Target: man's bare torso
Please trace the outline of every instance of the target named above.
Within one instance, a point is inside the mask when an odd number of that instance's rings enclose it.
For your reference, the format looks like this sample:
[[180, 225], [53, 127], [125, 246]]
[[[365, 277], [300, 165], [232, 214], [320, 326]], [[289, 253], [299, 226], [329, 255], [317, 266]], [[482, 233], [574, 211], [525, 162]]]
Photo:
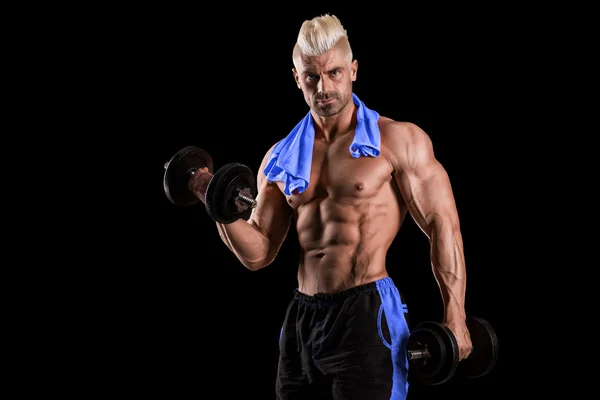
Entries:
[[[354, 135], [354, 131], [338, 136], [330, 144], [324, 140], [317, 140], [314, 147], [310, 181], [308, 188], [302, 193], [294, 193], [286, 197], [289, 205], [293, 208], [301, 254], [298, 277], [300, 291], [310, 295], [317, 293], [333, 293], [387, 276], [386, 265], [386, 253], [397, 232], [406, 213], [406, 208], [392, 176], [393, 168], [386, 155], [384, 136], [386, 118], [380, 120], [381, 138], [381, 153], [379, 157], [365, 157], [353, 158], [349, 151]], [[283, 192], [283, 184], [278, 182], [279, 189]]]

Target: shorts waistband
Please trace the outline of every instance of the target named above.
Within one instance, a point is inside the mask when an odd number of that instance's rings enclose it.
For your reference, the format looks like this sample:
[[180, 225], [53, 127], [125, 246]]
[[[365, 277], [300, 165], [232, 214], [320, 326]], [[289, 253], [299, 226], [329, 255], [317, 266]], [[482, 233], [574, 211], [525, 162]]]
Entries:
[[369, 283], [357, 286], [334, 293], [317, 293], [311, 296], [300, 292], [299, 289], [295, 289], [294, 294], [294, 298], [308, 303], [319, 304], [324, 304], [340, 302], [354, 295], [369, 292], [376, 291], [380, 289], [395, 287], [393, 280], [389, 277], [386, 277]]

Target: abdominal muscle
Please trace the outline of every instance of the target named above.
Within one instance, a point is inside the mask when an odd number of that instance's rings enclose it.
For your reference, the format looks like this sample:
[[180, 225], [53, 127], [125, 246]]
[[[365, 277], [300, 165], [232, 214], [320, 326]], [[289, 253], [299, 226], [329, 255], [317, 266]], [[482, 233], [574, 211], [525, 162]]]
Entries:
[[389, 276], [386, 269], [386, 253], [400, 227], [402, 211], [399, 206], [398, 200], [391, 190], [384, 190], [376, 196], [338, 200], [330, 198], [316, 198], [298, 208], [296, 227], [301, 248], [301, 256], [298, 274], [299, 291], [309, 295], [320, 293], [334, 293]]

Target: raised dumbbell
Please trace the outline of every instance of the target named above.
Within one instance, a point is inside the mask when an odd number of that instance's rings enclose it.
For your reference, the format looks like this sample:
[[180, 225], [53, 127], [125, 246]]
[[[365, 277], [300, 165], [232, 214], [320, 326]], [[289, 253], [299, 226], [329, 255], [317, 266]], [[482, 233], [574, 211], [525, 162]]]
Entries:
[[200, 200], [188, 187], [190, 179], [198, 169], [206, 167], [212, 176], [205, 194], [205, 207], [209, 216], [216, 221], [225, 224], [231, 223], [241, 218], [247, 220], [257, 204], [255, 198], [257, 194], [256, 182], [251, 169], [241, 163], [229, 163], [220, 168], [213, 174], [214, 167], [212, 157], [204, 150], [195, 146], [187, 146], [176, 152], [164, 166], [163, 188], [168, 199], [174, 204], [181, 206], [189, 206], [197, 204]]
[[407, 354], [410, 364], [409, 369], [412, 375], [428, 385], [438, 385], [446, 382], [456, 375], [465, 378], [474, 378], [483, 376], [490, 372], [495, 364], [498, 356], [498, 342], [496, 334], [489, 323], [481, 318], [475, 317], [468, 317], [466, 321], [471, 337], [473, 349], [469, 356], [462, 361], [458, 362], [458, 344], [451, 330], [440, 323], [428, 321], [419, 324], [410, 334], [407, 345]]

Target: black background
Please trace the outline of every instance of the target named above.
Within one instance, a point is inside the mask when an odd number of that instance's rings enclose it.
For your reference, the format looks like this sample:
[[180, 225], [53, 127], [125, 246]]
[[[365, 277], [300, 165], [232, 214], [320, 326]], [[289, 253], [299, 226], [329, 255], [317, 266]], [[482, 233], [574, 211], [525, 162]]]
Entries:
[[[244, 398], [273, 399], [278, 337], [284, 313], [296, 282], [298, 255], [295, 232], [293, 228], [274, 263], [258, 272], [247, 271], [221, 241], [215, 226], [201, 205], [181, 208], [169, 202], [163, 190], [164, 164], [181, 148], [193, 144], [210, 152], [216, 168], [230, 161], [244, 163], [257, 173], [261, 159], [270, 146], [286, 135], [309, 110], [293, 80], [291, 52], [302, 21], [324, 13], [335, 13], [346, 27], [359, 67], [354, 91], [368, 107], [393, 119], [414, 122], [430, 134], [436, 154], [450, 175], [461, 221], [468, 275], [466, 313], [486, 318], [495, 328], [501, 348], [497, 366], [489, 375], [469, 382], [457, 379], [440, 386], [426, 387], [414, 381], [409, 396], [412, 400], [456, 395], [465, 398], [499, 398], [519, 374], [522, 365], [508, 341], [514, 341], [518, 282], [515, 277], [523, 267], [517, 260], [517, 232], [511, 233], [512, 201], [503, 194], [509, 183], [508, 160], [515, 155], [505, 141], [504, 109], [496, 107], [495, 81], [482, 72], [478, 50], [444, 42], [444, 31], [437, 30], [432, 11], [386, 8], [291, 4], [287, 10], [249, 4], [219, 5], [213, 10], [149, 7], [112, 13], [95, 37], [95, 46], [106, 46], [95, 67], [102, 71], [95, 83], [102, 92], [110, 92], [110, 99], [99, 108], [97, 126], [114, 140], [114, 148], [130, 167], [111, 165], [111, 153], [104, 156], [107, 169], [121, 169], [113, 178], [110, 204], [117, 208], [118, 222], [109, 229], [110, 263], [93, 269], [105, 286], [96, 302], [97, 331], [106, 339], [101, 347], [111, 356], [111, 365], [100, 373], [103, 390], [119, 386], [120, 393], [168, 398]], [[388, 253], [389, 273], [406, 298], [412, 324], [441, 318], [442, 306], [439, 291], [431, 271], [428, 240], [409, 217]], [[98, 253], [98, 263], [107, 254]]]

